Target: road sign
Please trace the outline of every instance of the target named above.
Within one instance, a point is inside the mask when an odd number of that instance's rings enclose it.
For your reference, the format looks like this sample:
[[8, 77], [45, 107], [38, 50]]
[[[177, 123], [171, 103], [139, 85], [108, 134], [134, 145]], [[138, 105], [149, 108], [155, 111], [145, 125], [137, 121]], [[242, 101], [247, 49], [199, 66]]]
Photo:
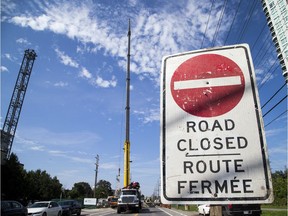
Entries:
[[254, 72], [248, 44], [237, 45], [183, 53], [164, 57], [162, 63], [161, 86], [161, 197], [162, 203], [180, 203], [184, 204], [199, 203], [224, 204], [237, 203], [269, 203], [273, 201], [271, 177], [268, 160], [264, 130]]
[[189, 59], [182, 63], [175, 71], [172, 77], [170, 84], [171, 91], [173, 98], [180, 108], [189, 113], [201, 117], [212, 117], [221, 115], [231, 110], [238, 104], [242, 97], [244, 92], [245, 84], [243, 73], [236, 63], [228, 58], [217, 54], [203, 54]]

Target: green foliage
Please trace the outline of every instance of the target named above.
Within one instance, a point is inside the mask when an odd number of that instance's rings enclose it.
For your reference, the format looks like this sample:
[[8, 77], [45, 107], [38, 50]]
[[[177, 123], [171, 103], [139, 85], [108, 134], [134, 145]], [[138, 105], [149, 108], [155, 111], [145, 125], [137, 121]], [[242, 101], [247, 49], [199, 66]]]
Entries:
[[93, 196], [93, 192], [89, 184], [85, 182], [78, 182], [80, 183], [75, 183], [71, 191], [69, 191], [69, 196], [74, 199], [77, 198], [89, 198]]
[[20, 200], [25, 206], [29, 200], [49, 200], [56, 197], [60, 197], [62, 185], [56, 177], [51, 178], [49, 174], [44, 171], [39, 170], [27, 172], [24, 168], [24, 165], [19, 162], [17, 156], [12, 153], [9, 160], [6, 161], [6, 163], [1, 165], [1, 178], [2, 188], [1, 199], [5, 199]]
[[27, 174], [28, 188], [33, 188], [33, 190], [29, 190], [28, 193], [28, 197], [32, 200], [49, 200], [53, 198], [60, 197], [62, 190], [61, 192], [62, 185], [56, 177], [52, 178], [50, 176], [46, 171], [37, 170], [35, 171], [29, 171]]
[[113, 192], [111, 187], [111, 183], [107, 181], [103, 180], [101, 180], [97, 183], [95, 191], [96, 198], [107, 198], [109, 196], [113, 195]]
[[272, 179], [274, 194], [274, 200], [273, 205], [280, 206], [287, 206], [287, 169], [284, 171], [277, 171], [273, 173], [272, 174]]
[[25, 198], [26, 190], [26, 172], [23, 167], [23, 163], [22, 165], [18, 160], [18, 157], [14, 154], [12, 153], [9, 160], [6, 161], [6, 163], [1, 165], [1, 198], [8, 199], [14, 199], [18, 200], [23, 199], [24, 196]]

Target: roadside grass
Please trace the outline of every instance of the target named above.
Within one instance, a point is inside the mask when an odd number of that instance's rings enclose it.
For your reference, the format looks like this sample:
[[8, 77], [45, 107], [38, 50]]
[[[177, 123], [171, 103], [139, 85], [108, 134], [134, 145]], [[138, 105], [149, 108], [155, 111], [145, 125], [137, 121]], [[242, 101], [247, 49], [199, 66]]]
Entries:
[[287, 216], [287, 211], [277, 211], [263, 210], [262, 208], [262, 212], [261, 216]]
[[265, 204], [263, 204], [262, 206], [261, 204], [261, 209], [265, 209], [269, 208], [274, 209], [280, 209], [287, 210], [287, 206], [277, 206]]
[[178, 205], [174, 204], [176, 205], [172, 205], [172, 208], [181, 209], [179, 210], [188, 211], [196, 211], [197, 213], [198, 210], [197, 205], [187, 205], [185, 209], [185, 205]]

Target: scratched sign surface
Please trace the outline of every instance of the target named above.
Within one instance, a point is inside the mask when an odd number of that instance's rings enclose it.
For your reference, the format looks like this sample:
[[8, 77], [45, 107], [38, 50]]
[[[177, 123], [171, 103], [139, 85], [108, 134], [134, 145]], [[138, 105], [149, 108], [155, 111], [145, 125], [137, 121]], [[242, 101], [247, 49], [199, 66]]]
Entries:
[[238, 45], [216, 48], [208, 50], [201, 50], [168, 56], [163, 58], [161, 80], [161, 140], [160, 144], [161, 172], [161, 202], [166, 203], [210, 203], [214, 204], [233, 203], [269, 203], [273, 201], [271, 178], [267, 155], [266, 143], [254, 72], [248, 45], [242, 44]]

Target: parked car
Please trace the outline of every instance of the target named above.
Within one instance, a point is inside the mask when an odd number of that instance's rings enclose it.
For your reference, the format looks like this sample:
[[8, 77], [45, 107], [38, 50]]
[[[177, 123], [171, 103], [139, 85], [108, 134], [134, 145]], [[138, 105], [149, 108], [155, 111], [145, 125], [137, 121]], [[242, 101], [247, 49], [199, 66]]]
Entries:
[[28, 214], [27, 208], [25, 207], [20, 203], [16, 201], [9, 200], [5, 201], [2, 200], [1, 203], [1, 216], [27, 216]]
[[201, 204], [203, 205], [198, 205], [198, 213], [201, 215], [205, 215], [203, 216], [208, 215], [209, 215], [210, 211], [210, 205], [208, 204]]
[[109, 207], [109, 204], [107, 200], [103, 199], [99, 199], [96, 205], [98, 208], [105, 208]]
[[66, 215], [70, 216], [74, 214], [81, 215], [81, 210], [82, 206], [75, 200], [65, 200], [63, 201], [59, 201], [58, 203], [62, 208], [62, 215]]
[[254, 216], [260, 216], [262, 212], [259, 204], [230, 204], [228, 205], [223, 205], [222, 208], [222, 212], [223, 216], [236, 216], [241, 215], [241, 216], [245, 215]]
[[51, 201], [39, 201], [41, 202], [36, 202], [29, 206], [28, 207], [28, 215], [31, 216], [61, 216], [62, 212], [62, 207], [57, 204], [57, 202]]

